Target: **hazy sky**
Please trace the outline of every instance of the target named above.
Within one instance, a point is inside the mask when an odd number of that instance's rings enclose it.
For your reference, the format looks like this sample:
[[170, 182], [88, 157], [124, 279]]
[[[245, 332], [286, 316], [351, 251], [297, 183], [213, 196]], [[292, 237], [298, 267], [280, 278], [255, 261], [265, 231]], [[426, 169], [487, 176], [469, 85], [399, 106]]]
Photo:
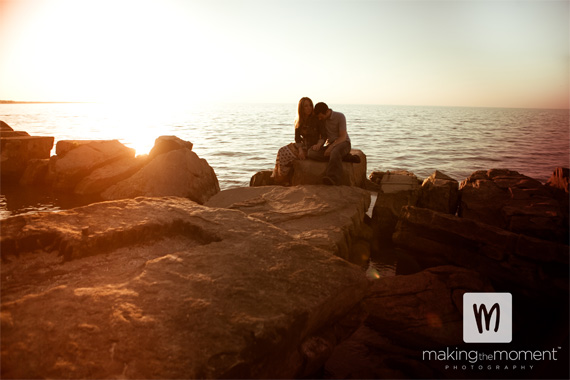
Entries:
[[295, 103], [302, 96], [334, 103], [559, 108], [569, 108], [570, 65], [569, 50], [570, 1], [361, 1], [179, 0], [0, 0], [0, 99], [9, 100], [71, 101], [126, 100], [141, 102], [152, 100], [188, 102], [205, 101]]

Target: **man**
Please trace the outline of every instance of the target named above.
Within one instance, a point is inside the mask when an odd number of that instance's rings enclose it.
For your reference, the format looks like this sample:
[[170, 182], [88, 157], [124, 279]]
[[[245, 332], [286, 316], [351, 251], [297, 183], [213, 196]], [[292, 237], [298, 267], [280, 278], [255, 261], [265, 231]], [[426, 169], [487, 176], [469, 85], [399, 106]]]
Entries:
[[321, 102], [315, 105], [314, 112], [320, 121], [324, 121], [326, 131], [327, 145], [323, 147], [325, 140], [321, 138], [316, 145], [310, 149], [308, 155], [311, 159], [328, 162], [323, 183], [329, 185], [336, 185], [341, 184], [343, 172], [342, 162], [345, 155], [350, 162], [360, 162], [359, 156], [350, 156], [351, 144], [347, 131], [345, 114], [331, 110], [325, 103]]

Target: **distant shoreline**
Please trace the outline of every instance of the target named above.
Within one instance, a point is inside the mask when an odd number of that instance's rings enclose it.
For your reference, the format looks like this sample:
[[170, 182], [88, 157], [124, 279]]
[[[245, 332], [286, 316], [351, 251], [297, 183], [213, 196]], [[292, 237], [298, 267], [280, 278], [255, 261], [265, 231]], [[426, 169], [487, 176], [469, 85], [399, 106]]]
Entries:
[[61, 103], [66, 104], [65, 103], [69, 104], [90, 103], [88, 102], [80, 102], [60, 101], [22, 101], [4, 100], [0, 100], [0, 104], [63, 104]]
[[[487, 109], [508, 109], [531, 110], [546, 110], [565, 111], [569, 111], [570, 108], [546, 108], [524, 107], [511, 107], [489, 106], [476, 106], [454, 105], [449, 106], [439, 105], [417, 105], [395, 104], [383, 104], [361, 103], [346, 103], [344, 104], [340, 103], [336, 106], [342, 106], [346, 105], [351, 106], [357, 105], [362, 106], [399, 107], [435, 108], [464, 108]], [[79, 101], [24, 101], [4, 100], [0, 100], [0, 104], [105, 104], [105, 102], [91, 101], [77, 102]], [[260, 103], [252, 102], [207, 102], [203, 104], [220, 105], [224, 104], [235, 105], [247, 105], [251, 104], [255, 105], [264, 104], [294, 104], [292, 103], [282, 103], [278, 102], [274, 103], [270, 102], [268, 103], [258, 102]]]

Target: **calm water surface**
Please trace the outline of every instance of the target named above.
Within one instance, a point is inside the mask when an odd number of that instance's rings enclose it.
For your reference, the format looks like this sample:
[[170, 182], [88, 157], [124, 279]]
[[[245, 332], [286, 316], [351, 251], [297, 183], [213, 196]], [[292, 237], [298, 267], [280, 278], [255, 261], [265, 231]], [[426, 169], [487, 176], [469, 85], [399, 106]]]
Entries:
[[[429, 107], [358, 105], [344, 105], [328, 104], [333, 109], [344, 113], [347, 119], [348, 131], [354, 148], [360, 149], [367, 155], [368, 171], [409, 170], [421, 178], [427, 177], [437, 169], [460, 181], [475, 171], [496, 168], [508, 168], [545, 182], [557, 166], [569, 167], [569, 110], [500, 109], [493, 108]], [[0, 118], [16, 130], [26, 131], [32, 135], [53, 135], [56, 141], [68, 139], [118, 139], [125, 144], [136, 149], [138, 154], [148, 153], [159, 135], [175, 135], [194, 144], [193, 150], [214, 168], [222, 189], [248, 185], [252, 175], [259, 171], [273, 168], [276, 151], [284, 144], [293, 141], [296, 103], [286, 104], [231, 104], [205, 105], [198, 107], [144, 107], [114, 106], [95, 104], [0, 104]], [[12, 206], [3, 194], [0, 200], [2, 216], [51, 207], [48, 199], [37, 204]]]

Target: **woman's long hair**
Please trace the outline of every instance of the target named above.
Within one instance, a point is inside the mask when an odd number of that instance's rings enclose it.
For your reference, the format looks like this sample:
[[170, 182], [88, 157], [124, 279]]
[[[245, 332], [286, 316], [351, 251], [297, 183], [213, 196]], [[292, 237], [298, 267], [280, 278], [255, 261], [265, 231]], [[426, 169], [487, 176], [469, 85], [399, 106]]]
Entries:
[[301, 98], [298, 104], [297, 115], [297, 117], [295, 121], [295, 129], [302, 125], [307, 121], [308, 117], [308, 116], [305, 115], [303, 111], [303, 107], [305, 100], [310, 102], [311, 106], [311, 108], [315, 108], [311, 99], [307, 97], [302, 97], [304, 98]]

